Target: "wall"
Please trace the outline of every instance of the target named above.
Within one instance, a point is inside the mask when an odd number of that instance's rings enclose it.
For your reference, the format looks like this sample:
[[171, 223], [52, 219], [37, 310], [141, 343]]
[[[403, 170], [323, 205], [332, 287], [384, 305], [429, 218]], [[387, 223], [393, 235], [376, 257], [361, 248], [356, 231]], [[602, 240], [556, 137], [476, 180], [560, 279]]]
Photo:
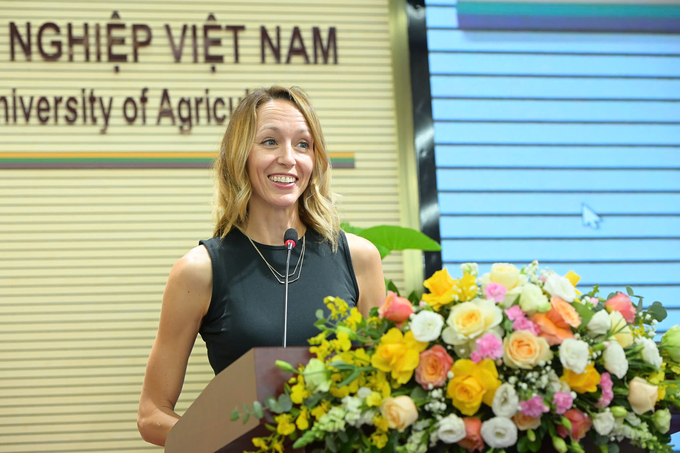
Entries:
[[[301, 86], [308, 91], [319, 114], [334, 163], [334, 188], [341, 196], [342, 219], [354, 225], [399, 224], [407, 215], [399, 198], [399, 155], [404, 144], [398, 143], [397, 95], [394, 86], [388, 0], [298, 3], [262, 0], [258, 2], [214, 1], [120, 1], [110, 2], [0, 1], [0, 99], [0, 176], [0, 452], [155, 451], [141, 440], [134, 424], [145, 363], [156, 331], [163, 288], [173, 262], [212, 233], [210, 162], [217, 151], [226, 123], [217, 123], [248, 89], [276, 83]], [[177, 411], [183, 412], [212, 377], [201, 340], [196, 341]], [[403, 287], [406, 282], [400, 253], [384, 260], [386, 275]], [[90, 61], [86, 61], [83, 44], [73, 46], [73, 61], [69, 61], [67, 23], [76, 37], [84, 35], [84, 22], [88, 24]], [[149, 25], [151, 44], [138, 46], [138, 62], [134, 62], [133, 24]], [[277, 63], [266, 39], [263, 64], [261, 25], [274, 42], [278, 25], [281, 33], [281, 63]], [[12, 60], [10, 21], [15, 23], [18, 35], [26, 42], [26, 22], [31, 22], [30, 62], [16, 37]], [[223, 40], [208, 50], [211, 56], [223, 56], [223, 62], [206, 61], [203, 40], [204, 25], [216, 25], [221, 29], [208, 31], [209, 38]], [[127, 55], [127, 61], [110, 61], [106, 44], [108, 23], [126, 26], [112, 29], [112, 37], [126, 41], [112, 46], [112, 55]], [[177, 53], [183, 23], [188, 26], [181, 60], [177, 63], [164, 25], [170, 25]], [[313, 27], [317, 27], [329, 57], [326, 62], [319, 45], [315, 63]], [[42, 56], [36, 39], [41, 25], [51, 22], [60, 28], [45, 25]], [[327, 49], [332, 26], [336, 31], [337, 53]], [[225, 26], [246, 26], [238, 35], [238, 63], [235, 51], [234, 30]], [[208, 115], [203, 109], [220, 97], [223, 101]], [[143, 44], [147, 35], [143, 27], [137, 27], [137, 41]], [[73, 97], [77, 118], [65, 107], [69, 97]], [[62, 56], [57, 55], [52, 39], [62, 44]], [[196, 63], [191, 32], [196, 25]], [[99, 59], [97, 55], [96, 26], [100, 26]], [[101, 105], [111, 108], [107, 125]], [[63, 98], [54, 118], [55, 97]], [[89, 97], [91, 92], [95, 98], [93, 118]], [[164, 88], [170, 101], [161, 107]], [[33, 110], [24, 117], [29, 101]], [[306, 64], [302, 44], [310, 61]]]

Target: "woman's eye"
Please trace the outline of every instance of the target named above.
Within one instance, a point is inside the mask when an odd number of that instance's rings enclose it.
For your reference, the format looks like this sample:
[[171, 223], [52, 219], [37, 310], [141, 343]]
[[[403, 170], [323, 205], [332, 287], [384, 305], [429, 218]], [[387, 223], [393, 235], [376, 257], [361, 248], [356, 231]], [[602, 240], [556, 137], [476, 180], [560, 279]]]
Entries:
[[274, 139], [267, 139], [262, 142], [265, 145], [270, 146], [274, 146], [276, 143]]
[[309, 143], [302, 141], [304, 142], [300, 142], [298, 146], [302, 147], [304, 149], [309, 149]]

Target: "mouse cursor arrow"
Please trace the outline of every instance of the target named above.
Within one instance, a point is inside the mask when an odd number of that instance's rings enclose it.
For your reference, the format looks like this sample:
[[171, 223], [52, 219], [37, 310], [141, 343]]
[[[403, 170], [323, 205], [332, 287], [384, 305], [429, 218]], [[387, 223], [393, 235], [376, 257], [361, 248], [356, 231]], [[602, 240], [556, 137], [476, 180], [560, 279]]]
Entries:
[[602, 220], [600, 216], [599, 216], [589, 207], [585, 204], [582, 204], [582, 222], [584, 227], [589, 227], [595, 229], [599, 229], [599, 224]]

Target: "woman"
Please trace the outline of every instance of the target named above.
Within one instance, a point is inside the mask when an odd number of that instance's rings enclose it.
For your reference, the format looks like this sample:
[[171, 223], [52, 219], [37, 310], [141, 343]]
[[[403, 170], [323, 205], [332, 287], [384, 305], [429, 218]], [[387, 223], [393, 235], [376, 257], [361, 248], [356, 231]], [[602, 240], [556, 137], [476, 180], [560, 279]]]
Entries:
[[316, 309], [323, 307], [323, 297], [330, 295], [340, 297], [357, 306], [364, 316], [384, 298], [385, 288], [379, 252], [368, 240], [339, 231], [339, 220], [330, 189], [330, 164], [318, 119], [305, 93], [298, 89], [276, 86], [248, 93], [233, 114], [223, 139], [217, 164], [218, 219], [214, 237], [190, 251], [173, 266], [164, 292], [158, 333], [148, 361], [138, 415], [138, 426], [144, 440], [163, 446], [167, 435], [179, 418], [174, 409], [181, 390], [191, 349], [199, 331], [206, 342], [210, 362], [216, 374], [254, 346], [279, 346], [282, 340], [284, 263], [286, 253], [283, 243], [284, 231], [294, 227], [300, 238], [291, 258], [288, 312], [288, 345], [306, 345], [306, 339], [319, 332], [313, 326]]

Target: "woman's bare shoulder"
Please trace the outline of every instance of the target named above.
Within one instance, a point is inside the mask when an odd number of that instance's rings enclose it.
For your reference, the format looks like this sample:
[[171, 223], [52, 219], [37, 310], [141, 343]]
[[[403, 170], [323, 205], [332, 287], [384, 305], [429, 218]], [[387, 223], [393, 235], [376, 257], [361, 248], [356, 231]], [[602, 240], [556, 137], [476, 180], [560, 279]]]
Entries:
[[177, 298], [183, 300], [187, 295], [192, 300], [201, 305], [200, 310], [205, 314], [209, 306], [212, 290], [213, 279], [212, 264], [210, 256], [207, 249], [202, 245], [192, 249], [176, 262], [171, 271], [166, 288], [166, 297], [170, 291], [174, 297], [170, 299]]

